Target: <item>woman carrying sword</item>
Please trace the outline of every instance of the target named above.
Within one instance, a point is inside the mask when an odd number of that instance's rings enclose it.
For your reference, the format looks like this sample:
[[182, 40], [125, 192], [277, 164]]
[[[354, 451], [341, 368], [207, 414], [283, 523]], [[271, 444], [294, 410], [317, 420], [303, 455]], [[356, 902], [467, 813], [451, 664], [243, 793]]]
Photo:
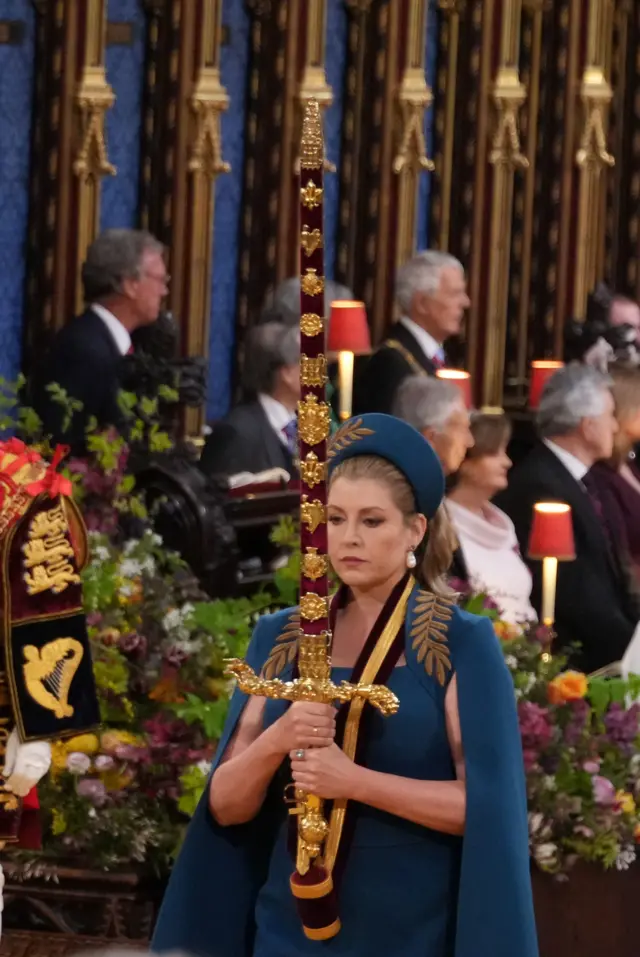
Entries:
[[[490, 621], [461, 612], [441, 580], [451, 556], [439, 524], [445, 479], [429, 443], [409, 425], [385, 415], [368, 415], [346, 422], [327, 446], [329, 414], [325, 399], [321, 240], [322, 158], [317, 105], [307, 123], [302, 152], [302, 398], [299, 408], [302, 568], [300, 605], [259, 619], [245, 662], [232, 664], [238, 681], [208, 787], [191, 824], [164, 901], [154, 939], [156, 953], [177, 949], [208, 957], [360, 957], [538, 957], [529, 872], [527, 813], [522, 754], [513, 686]], [[332, 600], [328, 599], [328, 562], [341, 583]]]

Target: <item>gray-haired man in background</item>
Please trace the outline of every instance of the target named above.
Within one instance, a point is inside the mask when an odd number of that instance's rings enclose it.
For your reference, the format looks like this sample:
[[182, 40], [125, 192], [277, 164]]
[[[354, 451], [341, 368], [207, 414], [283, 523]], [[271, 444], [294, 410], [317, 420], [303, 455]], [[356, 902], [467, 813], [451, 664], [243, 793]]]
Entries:
[[394, 414], [416, 428], [431, 443], [439, 458], [445, 474], [450, 475], [458, 470], [468, 450], [474, 444], [470, 428], [470, 418], [460, 390], [449, 381], [418, 375], [405, 378], [398, 390], [393, 410]]
[[449, 254], [433, 251], [425, 251], [416, 255], [400, 268], [396, 277], [395, 298], [401, 318], [392, 328], [387, 338], [369, 361], [356, 386], [355, 409], [357, 413], [376, 412], [391, 413], [398, 388], [406, 377], [413, 374], [433, 375], [447, 363], [444, 347], [446, 340], [460, 333], [464, 314], [470, 303], [467, 293], [464, 269], [459, 261]]
[[[36, 373], [33, 394], [33, 405], [43, 421], [45, 433], [81, 452], [84, 448], [85, 431], [90, 418], [95, 418], [99, 427], [121, 426], [121, 414], [117, 403], [122, 359], [132, 348], [131, 334], [137, 329], [156, 321], [168, 289], [168, 277], [164, 257], [164, 247], [150, 233], [129, 229], [114, 229], [103, 232], [89, 248], [82, 269], [82, 278], [86, 310], [57, 333], [42, 368]], [[82, 403], [82, 409], [75, 413], [68, 430], [63, 430], [64, 409], [51, 400], [46, 387], [53, 382], [64, 389], [70, 397]]]
[[[637, 615], [635, 596], [630, 589], [618, 544], [608, 532], [605, 512], [588, 474], [594, 462], [611, 457], [617, 427], [609, 379], [591, 367], [571, 363], [555, 374], [544, 387], [537, 415], [537, 424], [540, 440], [528, 455], [512, 472], [507, 490], [499, 494], [495, 501], [513, 520], [522, 553], [526, 559], [535, 503], [562, 502], [571, 506], [576, 553], [576, 560], [560, 562], [557, 581], [555, 628], [561, 648], [578, 642], [582, 647], [573, 662], [589, 673], [621, 659], [636, 627]], [[540, 610], [542, 593], [542, 561], [528, 560], [533, 577], [532, 604]]]

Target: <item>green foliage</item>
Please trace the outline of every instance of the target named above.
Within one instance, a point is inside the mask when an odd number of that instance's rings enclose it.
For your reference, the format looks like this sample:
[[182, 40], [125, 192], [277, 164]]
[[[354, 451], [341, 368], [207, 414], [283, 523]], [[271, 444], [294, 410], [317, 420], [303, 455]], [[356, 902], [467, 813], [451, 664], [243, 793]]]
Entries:
[[178, 807], [181, 812], [189, 817], [193, 816], [206, 786], [208, 778], [207, 772], [201, 766], [191, 766], [184, 771], [180, 777], [181, 794], [178, 803]]
[[206, 701], [194, 694], [186, 693], [184, 703], [177, 703], [172, 706], [177, 716], [190, 725], [200, 724], [207, 739], [213, 742], [217, 742], [221, 736], [227, 711], [228, 703], [226, 697]]

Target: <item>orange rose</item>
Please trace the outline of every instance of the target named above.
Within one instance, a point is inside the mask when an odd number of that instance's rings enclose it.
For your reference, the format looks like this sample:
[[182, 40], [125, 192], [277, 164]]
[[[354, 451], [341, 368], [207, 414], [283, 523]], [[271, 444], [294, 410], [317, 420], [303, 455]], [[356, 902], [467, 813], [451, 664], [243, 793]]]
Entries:
[[501, 641], [510, 641], [519, 637], [522, 633], [522, 629], [515, 625], [505, 621], [497, 620], [493, 622], [494, 631]]
[[640, 824], [636, 824], [634, 830], [634, 838], [636, 843], [640, 843]]
[[555, 705], [570, 701], [584, 698], [588, 689], [588, 683], [587, 678], [583, 673], [574, 671], [567, 671], [560, 674], [549, 683], [548, 690], [548, 698], [551, 704]]

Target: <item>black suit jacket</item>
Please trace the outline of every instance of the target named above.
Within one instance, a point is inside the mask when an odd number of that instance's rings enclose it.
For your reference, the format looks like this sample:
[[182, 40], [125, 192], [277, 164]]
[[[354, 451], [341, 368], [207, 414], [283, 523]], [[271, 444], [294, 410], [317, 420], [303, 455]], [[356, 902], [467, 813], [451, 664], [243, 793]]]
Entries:
[[276, 467], [285, 469], [290, 475], [294, 474], [293, 458], [270, 424], [260, 402], [256, 400], [238, 405], [223, 419], [215, 424], [205, 443], [200, 462], [202, 470], [208, 475], [230, 476], [245, 471], [256, 473]]
[[[423, 351], [413, 334], [401, 323], [396, 323], [392, 328], [386, 340], [371, 357], [359, 376], [355, 386], [354, 410], [355, 414], [374, 412], [392, 414], [396, 394], [399, 386], [406, 377], [422, 372], [435, 376], [436, 367]], [[397, 343], [399, 348], [391, 344]]]
[[560, 647], [579, 641], [582, 647], [575, 663], [589, 673], [622, 658], [636, 626], [633, 599], [627, 587], [624, 571], [610, 546], [588, 495], [581, 483], [575, 480], [553, 452], [540, 441], [512, 473], [508, 489], [496, 497], [495, 503], [511, 517], [515, 525], [521, 550], [533, 574], [532, 602], [537, 609], [541, 608], [542, 562], [526, 559], [534, 503], [542, 501], [561, 501], [571, 506], [576, 550], [576, 561], [559, 563], [556, 600], [556, 630]]
[[[55, 441], [70, 445], [74, 452], [81, 453], [85, 446], [85, 431], [90, 418], [95, 417], [100, 428], [112, 426], [122, 429], [123, 423], [117, 400], [123, 359], [110, 332], [97, 314], [89, 308], [85, 313], [75, 318], [54, 336], [51, 348], [42, 366], [35, 374], [32, 390], [33, 406], [43, 422], [45, 434], [52, 436]], [[63, 429], [64, 410], [52, 400], [45, 387], [53, 382], [65, 389], [70, 397], [82, 402], [84, 408], [74, 414], [68, 431]]]

